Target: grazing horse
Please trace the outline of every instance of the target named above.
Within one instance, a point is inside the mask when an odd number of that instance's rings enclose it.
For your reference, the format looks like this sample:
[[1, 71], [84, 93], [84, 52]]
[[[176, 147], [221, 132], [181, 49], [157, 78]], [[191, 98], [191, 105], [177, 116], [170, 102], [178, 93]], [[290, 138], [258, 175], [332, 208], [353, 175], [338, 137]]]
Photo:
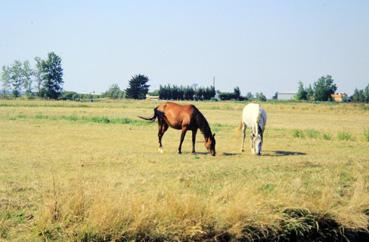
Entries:
[[216, 141], [215, 140], [215, 134], [212, 134], [210, 127], [206, 119], [202, 113], [193, 105], [182, 105], [170, 102], [166, 102], [154, 108], [154, 116], [150, 118], [146, 118], [141, 116], [137, 116], [140, 118], [146, 120], [155, 121], [153, 120], [158, 119], [158, 128], [159, 150], [161, 152], [163, 152], [162, 147], [162, 137], [169, 127], [182, 131], [179, 145], [178, 149], [178, 153], [181, 154], [181, 150], [183, 141], [188, 130], [192, 130], [192, 153], [195, 153], [195, 147], [196, 135], [199, 128], [202, 133], [205, 140], [205, 146], [208, 151], [211, 155], [215, 156], [216, 153], [215, 148]]
[[266, 123], [267, 117], [265, 110], [258, 104], [254, 103], [250, 103], [245, 106], [242, 113], [242, 120], [240, 126], [240, 130], [242, 127], [242, 135], [243, 133], [241, 151], [242, 153], [244, 150], [244, 146], [246, 135], [246, 129], [247, 127], [251, 129], [251, 136], [250, 134], [251, 142], [251, 152], [257, 155], [261, 155], [262, 146], [263, 142], [263, 135]]

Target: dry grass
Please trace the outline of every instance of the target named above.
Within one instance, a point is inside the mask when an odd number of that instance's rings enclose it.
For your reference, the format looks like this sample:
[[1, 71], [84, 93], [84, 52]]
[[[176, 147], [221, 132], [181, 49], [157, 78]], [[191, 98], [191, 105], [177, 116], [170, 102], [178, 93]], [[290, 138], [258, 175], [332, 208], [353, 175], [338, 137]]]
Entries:
[[[369, 190], [369, 148], [362, 131], [369, 128], [369, 109], [364, 105], [345, 104], [341, 105], [284, 103], [279, 104], [267, 103], [263, 105], [268, 113], [268, 122], [265, 136], [264, 155], [260, 157], [253, 156], [247, 152], [240, 154], [240, 138], [236, 131], [244, 102], [202, 102], [196, 104], [203, 112], [217, 134], [217, 157], [201, 154], [191, 155], [191, 142], [188, 134], [183, 147], [184, 155], [176, 154], [179, 137], [178, 131], [169, 130], [163, 138], [165, 153], [157, 153], [157, 134], [156, 125], [137, 121], [136, 115], [150, 116], [157, 102], [135, 101], [89, 103], [33, 101], [0, 101], [0, 239], [12, 241], [37, 240], [97, 240], [106, 241], [122, 239], [194, 240], [215, 239], [222, 240], [233, 239], [252, 240], [264, 238], [286, 240], [314, 238], [338, 238], [351, 236], [347, 232], [368, 228]], [[351, 134], [352, 139], [342, 141], [334, 136], [343, 130]], [[200, 153], [206, 151], [199, 133], [197, 149]], [[304, 134], [304, 139], [294, 135], [296, 130]]]

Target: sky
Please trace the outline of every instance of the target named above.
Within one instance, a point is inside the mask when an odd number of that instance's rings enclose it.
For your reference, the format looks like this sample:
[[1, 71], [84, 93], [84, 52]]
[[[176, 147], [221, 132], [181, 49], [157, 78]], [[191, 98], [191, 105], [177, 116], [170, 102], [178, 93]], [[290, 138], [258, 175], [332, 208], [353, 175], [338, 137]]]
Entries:
[[249, 92], [262, 92], [270, 97], [276, 92], [294, 92], [297, 88], [297, 82], [301, 81], [306, 85], [311, 84], [323, 75], [332, 74], [340, 92], [352, 93], [355, 88], [363, 88], [369, 84], [369, 1], [354, 0], [350, 1], [318, 0], [265, 1], [261, 0], [247, 1], [187, 0], [157, 1], [85, 1], [79, 0], [51, 1], [1, 0], [0, 5], [0, 66], [12, 64], [16, 60], [30, 60], [32, 64], [35, 56], [46, 58], [48, 52], [53, 51], [62, 58], [62, 64], [64, 71], [64, 89], [86, 93], [106, 91], [114, 82], [124, 89], [133, 75], [143, 74], [149, 77], [150, 90], [158, 89], [161, 84], [190, 85], [210, 86], [214, 76], [216, 88], [223, 91], [232, 91], [234, 87], [239, 86], [243, 95]]

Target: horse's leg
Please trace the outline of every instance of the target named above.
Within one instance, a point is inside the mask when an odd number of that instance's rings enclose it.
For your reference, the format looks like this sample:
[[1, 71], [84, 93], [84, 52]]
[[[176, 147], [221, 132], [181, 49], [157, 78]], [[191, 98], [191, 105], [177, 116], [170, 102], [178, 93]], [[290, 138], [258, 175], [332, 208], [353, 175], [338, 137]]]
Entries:
[[159, 124], [158, 138], [159, 140], [159, 152], [163, 153], [162, 142], [162, 138], [164, 134], [168, 128], [168, 125], [165, 123], [161, 123], [163, 124]]
[[251, 136], [250, 134], [251, 138], [250, 136], [251, 140], [251, 153], [254, 154], [255, 154], [254, 145], [255, 135], [252, 129], [251, 130]]
[[[262, 150], [263, 143], [263, 139], [264, 129], [263, 129], [260, 134], [261, 134], [261, 148]], [[261, 154], [261, 149], [260, 152]]]
[[195, 151], [195, 145], [196, 139], [197, 129], [193, 129], [195, 130], [192, 130], [192, 152], [194, 155]]
[[187, 127], [182, 127], [182, 131], [181, 135], [180, 142], [178, 149], [178, 153], [181, 154], [182, 152], [181, 153], [182, 144], [184, 140], [187, 130]]
[[246, 125], [242, 122], [242, 139], [241, 152], [244, 152], [244, 146], [246, 135], [246, 129], [247, 129]]

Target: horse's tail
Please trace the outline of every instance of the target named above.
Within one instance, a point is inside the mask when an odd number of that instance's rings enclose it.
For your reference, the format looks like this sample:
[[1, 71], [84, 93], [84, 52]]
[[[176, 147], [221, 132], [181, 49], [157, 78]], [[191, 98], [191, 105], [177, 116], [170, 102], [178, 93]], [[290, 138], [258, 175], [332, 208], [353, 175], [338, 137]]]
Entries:
[[238, 128], [239, 133], [240, 132], [243, 126], [244, 125], [242, 121], [241, 120]]
[[241, 120], [239, 125], [235, 130], [235, 136], [240, 136], [241, 135], [241, 131], [243, 127], [244, 124], [242, 120]]
[[152, 122], [155, 121], [155, 120], [159, 115], [158, 116], [159, 112], [157, 109], [157, 106], [154, 110], [154, 114], [153, 117], [149, 118], [141, 116], [137, 116], [140, 118], [145, 120], [152, 121]]

